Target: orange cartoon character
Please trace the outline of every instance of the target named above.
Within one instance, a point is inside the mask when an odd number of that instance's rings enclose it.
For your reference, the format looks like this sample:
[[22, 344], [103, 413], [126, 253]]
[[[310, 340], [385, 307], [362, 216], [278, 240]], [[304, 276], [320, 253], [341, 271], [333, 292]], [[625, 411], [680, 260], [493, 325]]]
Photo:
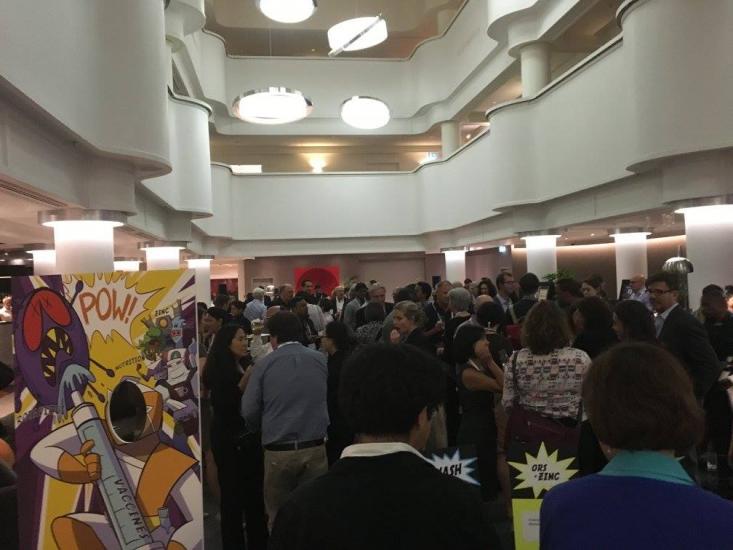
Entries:
[[[105, 549], [138, 550], [146, 549], [195, 550], [202, 548], [203, 520], [200, 508], [201, 485], [195, 470], [196, 459], [160, 441], [164, 407], [163, 398], [160, 393], [139, 383], [136, 378], [126, 377], [116, 386], [106, 404], [105, 419], [98, 419], [92, 407], [77, 406], [72, 413], [73, 421], [53, 431], [35, 445], [31, 453], [32, 462], [49, 476], [70, 484], [96, 484], [104, 503], [105, 513], [77, 512], [55, 518], [51, 526], [53, 537], [59, 549], [101, 550]], [[174, 519], [168, 510], [174, 503], [180, 514]]]

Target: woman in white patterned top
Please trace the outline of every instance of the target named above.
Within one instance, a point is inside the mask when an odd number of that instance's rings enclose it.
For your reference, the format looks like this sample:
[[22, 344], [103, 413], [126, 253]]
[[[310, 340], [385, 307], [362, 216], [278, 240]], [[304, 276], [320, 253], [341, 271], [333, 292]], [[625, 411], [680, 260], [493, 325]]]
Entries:
[[505, 380], [502, 403], [505, 408], [510, 409], [517, 395], [519, 405], [549, 418], [576, 420], [581, 400], [580, 394], [583, 377], [591, 362], [590, 357], [583, 351], [569, 346], [571, 335], [565, 314], [551, 302], [540, 301], [530, 310], [522, 326], [522, 349], [514, 353], [505, 366]]

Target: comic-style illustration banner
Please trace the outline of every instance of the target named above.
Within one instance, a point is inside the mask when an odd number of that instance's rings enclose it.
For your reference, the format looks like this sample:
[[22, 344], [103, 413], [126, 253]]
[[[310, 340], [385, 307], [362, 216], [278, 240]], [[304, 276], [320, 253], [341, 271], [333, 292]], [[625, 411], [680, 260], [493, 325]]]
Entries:
[[20, 546], [25, 549], [103, 548], [107, 549], [170, 548], [190, 550], [202, 547], [203, 521], [200, 469], [200, 441], [194, 272], [176, 270], [147, 272], [15, 277], [11, 283], [16, 313], [13, 327], [18, 377], [15, 397]]
[[446, 475], [450, 475], [458, 478], [472, 485], [480, 486], [478, 467], [475, 446], [462, 446], [460, 447], [451, 447], [434, 451], [429, 453], [423, 453], [423, 456], [436, 468]]
[[515, 540], [515, 549], [520, 550], [539, 550], [540, 520], [540, 509], [543, 495], [553, 487], [571, 479], [577, 474], [578, 470], [574, 468], [577, 448], [555, 450], [542, 443], [534, 445], [525, 445], [512, 441], [507, 454], [507, 460], [511, 470], [512, 504]]

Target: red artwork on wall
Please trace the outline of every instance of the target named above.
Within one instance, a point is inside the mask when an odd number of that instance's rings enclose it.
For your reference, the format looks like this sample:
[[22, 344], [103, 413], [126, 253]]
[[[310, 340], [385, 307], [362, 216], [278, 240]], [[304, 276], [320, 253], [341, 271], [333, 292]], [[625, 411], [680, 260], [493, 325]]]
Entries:
[[330, 295], [333, 289], [339, 285], [340, 277], [340, 268], [337, 266], [326, 266], [322, 267], [299, 267], [294, 269], [294, 279], [296, 286], [296, 291], [300, 288], [303, 280], [309, 280], [313, 282], [314, 286], [320, 285], [321, 291], [325, 294]]

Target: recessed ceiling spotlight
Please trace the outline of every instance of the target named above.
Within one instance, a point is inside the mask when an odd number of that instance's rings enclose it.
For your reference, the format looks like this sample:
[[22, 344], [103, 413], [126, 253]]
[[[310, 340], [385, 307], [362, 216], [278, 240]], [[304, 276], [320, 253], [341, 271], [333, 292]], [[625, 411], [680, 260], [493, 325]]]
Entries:
[[595, 233], [591, 233], [590, 236], [593, 237], [595, 236]]
[[235, 99], [233, 106], [233, 112], [239, 118], [245, 121], [258, 124], [272, 125], [283, 124], [298, 121], [309, 115], [313, 109], [313, 103], [299, 91], [282, 87], [270, 87], [266, 89], [249, 91]]
[[390, 112], [388, 106], [380, 100], [375, 98], [364, 96], [354, 96], [342, 103], [341, 112], [341, 117], [344, 122], [353, 127], [361, 129], [377, 129], [386, 125], [390, 120]]
[[328, 40], [331, 50], [328, 55], [332, 57], [338, 55], [344, 51], [353, 51], [366, 49], [374, 46], [386, 40], [388, 36], [388, 32], [385, 19], [380, 15], [372, 17], [359, 17], [343, 21], [331, 27], [327, 32]]
[[472, 136], [471, 134], [467, 134], [466, 137], [467, 140], [470, 140]]
[[265, 16], [275, 21], [290, 24], [304, 21], [311, 17], [317, 8], [317, 4], [316, 0], [257, 0], [258, 7]]

